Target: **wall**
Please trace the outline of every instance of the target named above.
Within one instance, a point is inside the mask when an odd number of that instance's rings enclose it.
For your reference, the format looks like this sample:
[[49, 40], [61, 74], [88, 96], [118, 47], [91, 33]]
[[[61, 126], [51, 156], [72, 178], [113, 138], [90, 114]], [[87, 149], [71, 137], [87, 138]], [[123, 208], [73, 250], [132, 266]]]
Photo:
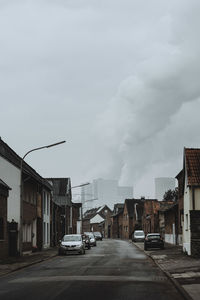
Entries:
[[123, 217], [122, 232], [122, 238], [125, 239], [129, 239], [129, 229], [130, 231], [129, 224], [129, 219], [128, 212], [126, 204], [125, 204], [123, 213]]
[[195, 210], [200, 210], [200, 188], [195, 188]]
[[[192, 203], [191, 201], [192, 197], [192, 193], [191, 188], [187, 187], [185, 183], [184, 201], [184, 216], [183, 233], [183, 251], [187, 253], [189, 255], [191, 255], [191, 247], [190, 242], [191, 238], [190, 227], [190, 216], [189, 212], [192, 208]], [[187, 180], [186, 178], [185, 180]]]
[[12, 189], [9, 193], [7, 208], [8, 208], [7, 215], [8, 213], [8, 221], [11, 222], [13, 218], [18, 224], [18, 228], [19, 228], [20, 220], [20, 169], [19, 169], [0, 156], [0, 177], [3, 181], [7, 183], [8, 186]]

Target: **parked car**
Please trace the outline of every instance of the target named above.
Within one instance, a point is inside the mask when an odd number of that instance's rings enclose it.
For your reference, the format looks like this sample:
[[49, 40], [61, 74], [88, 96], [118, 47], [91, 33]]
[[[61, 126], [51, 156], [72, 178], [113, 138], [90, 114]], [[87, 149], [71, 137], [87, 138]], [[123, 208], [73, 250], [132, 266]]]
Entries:
[[164, 249], [164, 242], [160, 234], [158, 233], [149, 233], [148, 235], [147, 233], [144, 243], [144, 250], [148, 250], [150, 248], [157, 248]]
[[90, 249], [91, 249], [90, 240], [89, 236], [85, 234], [82, 234], [82, 238], [84, 243], [85, 243], [85, 248]]
[[64, 235], [63, 239], [60, 242], [59, 248], [58, 250], [58, 254], [60, 255], [70, 253], [74, 253], [85, 254], [85, 243], [83, 242], [82, 235], [80, 234], [71, 234], [69, 235]]
[[90, 240], [90, 245], [92, 246], [96, 246], [96, 239], [93, 233], [91, 232], [84, 232], [84, 234], [88, 235]]
[[103, 238], [101, 233], [99, 232], [93, 232], [94, 236], [95, 236], [96, 240], [102, 240]]
[[144, 242], [145, 236], [144, 231], [140, 230], [135, 230], [132, 236], [132, 241], [135, 242]]

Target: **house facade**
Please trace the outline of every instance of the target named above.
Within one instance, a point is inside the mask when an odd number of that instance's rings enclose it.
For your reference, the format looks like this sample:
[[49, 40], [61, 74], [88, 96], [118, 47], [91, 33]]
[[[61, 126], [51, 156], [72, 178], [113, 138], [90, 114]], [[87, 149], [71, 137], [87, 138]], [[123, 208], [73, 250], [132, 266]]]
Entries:
[[183, 235], [183, 251], [190, 255], [196, 256], [200, 256], [200, 229], [199, 231], [200, 225], [200, 149], [189, 148], [185, 148], [184, 151], [183, 167], [184, 181], [184, 189], [183, 198], [184, 212]]
[[123, 222], [123, 218], [124, 204], [118, 203], [120, 204], [115, 204], [114, 207], [113, 214], [111, 216], [111, 238], [122, 238], [122, 232]]
[[122, 238], [125, 239], [131, 239], [134, 231], [137, 230], [142, 229], [142, 220], [144, 205], [144, 200], [142, 199], [126, 199], [124, 205], [123, 215], [122, 232]]
[[[50, 233], [51, 237], [51, 243], [53, 246], [58, 244], [59, 242], [65, 234], [71, 234], [73, 230], [72, 213], [72, 205], [71, 186], [71, 182], [70, 178], [45, 178], [52, 187], [52, 202], [50, 206], [51, 206], [52, 216], [52, 221]], [[50, 199], [48, 197], [48, 195], [46, 199]]]
[[[34, 249], [42, 249], [42, 229], [41, 225], [43, 221], [43, 215], [38, 213], [42, 205], [42, 192], [43, 188], [51, 189], [51, 188], [47, 181], [43, 178], [32, 168], [24, 161], [21, 168], [21, 164], [22, 160], [5, 142], [0, 139], [0, 176], [4, 182], [6, 182], [11, 188], [7, 201], [7, 220], [9, 224], [11, 232], [16, 232], [15, 237], [13, 234], [10, 244], [12, 243], [12, 249], [13, 253], [19, 253], [20, 249], [24, 252], [28, 252]], [[23, 194], [21, 199], [20, 192]], [[40, 223], [39, 220], [39, 215], [40, 217]]]
[[143, 199], [144, 201], [144, 210], [142, 223], [143, 225], [143, 229], [145, 233], [146, 234], [155, 232], [159, 232], [159, 217], [158, 213], [160, 206], [160, 204], [158, 200], [156, 199]]

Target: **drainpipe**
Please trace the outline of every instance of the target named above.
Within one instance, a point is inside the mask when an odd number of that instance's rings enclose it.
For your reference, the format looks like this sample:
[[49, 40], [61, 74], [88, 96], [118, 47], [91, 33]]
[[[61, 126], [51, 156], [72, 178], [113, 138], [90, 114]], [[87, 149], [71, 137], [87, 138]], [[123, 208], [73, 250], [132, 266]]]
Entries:
[[195, 210], [195, 189], [193, 185], [192, 188], [192, 209]]
[[136, 221], [138, 221], [138, 217], [137, 208], [138, 203], [135, 203], [135, 209]]

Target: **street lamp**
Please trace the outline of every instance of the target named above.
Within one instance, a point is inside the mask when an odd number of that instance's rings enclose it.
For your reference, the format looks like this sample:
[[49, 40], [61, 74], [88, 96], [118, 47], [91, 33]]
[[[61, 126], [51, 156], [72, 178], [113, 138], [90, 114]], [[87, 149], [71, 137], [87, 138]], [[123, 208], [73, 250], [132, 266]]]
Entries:
[[21, 160], [20, 169], [20, 220], [19, 237], [19, 247], [20, 257], [22, 254], [23, 236], [23, 182], [22, 178], [23, 168], [23, 163], [26, 156], [30, 153], [34, 151], [41, 150], [41, 149], [53, 147], [64, 143], [67, 141], [61, 141], [56, 143], [48, 145], [47, 145], [40, 147], [29, 150], [23, 157]]

